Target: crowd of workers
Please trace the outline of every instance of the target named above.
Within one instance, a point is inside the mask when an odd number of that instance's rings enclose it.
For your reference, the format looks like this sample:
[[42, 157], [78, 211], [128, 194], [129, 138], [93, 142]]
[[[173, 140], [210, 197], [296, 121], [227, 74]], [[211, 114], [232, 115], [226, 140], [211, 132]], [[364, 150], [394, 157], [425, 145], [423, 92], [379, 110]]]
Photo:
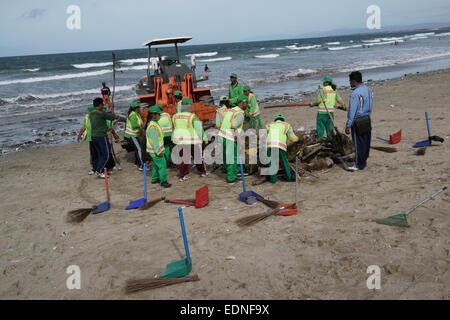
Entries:
[[[110, 92], [103, 82], [102, 98], [96, 98], [88, 110], [78, 137], [79, 142], [84, 132], [84, 140], [89, 141], [92, 169], [89, 173], [104, 178], [104, 167], [109, 171], [117, 168], [111, 153], [111, 145], [107, 138], [108, 132], [112, 133], [117, 142], [119, 138], [113, 128], [113, 121], [126, 121], [124, 137], [135, 152], [135, 165], [143, 171], [144, 161], [143, 151], [151, 156], [153, 164], [152, 169], [151, 183], [167, 188], [171, 186], [167, 179], [167, 167], [174, 167], [172, 150], [177, 146], [176, 154], [181, 160], [179, 164], [179, 182], [189, 179], [190, 155], [202, 160], [194, 162], [202, 178], [208, 174], [202, 156], [203, 148], [209, 141], [202, 127], [202, 123], [192, 111], [191, 99], [182, 97], [180, 90], [174, 93], [177, 111], [173, 116], [163, 111], [162, 105], [156, 104], [147, 108], [144, 118], [144, 107], [137, 101], [131, 102], [126, 119], [114, 114], [109, 97]], [[353, 171], [365, 169], [370, 147], [370, 115], [373, 103], [372, 91], [362, 83], [362, 76], [360, 72], [352, 72], [349, 77], [352, 90], [348, 109], [337, 91], [332, 79], [329, 75], [324, 78], [316, 100], [310, 103], [311, 107], [318, 106], [316, 121], [318, 140], [326, 134], [331, 141], [334, 122], [334, 105], [338, 104], [340, 109], [348, 111], [345, 134], [351, 134], [356, 152], [355, 164], [349, 169]], [[256, 97], [248, 85], [243, 86], [238, 82], [236, 73], [231, 73], [228, 96], [220, 96], [215, 125], [218, 130], [218, 138], [222, 145], [224, 166], [229, 184], [234, 184], [239, 174], [238, 157], [238, 145], [243, 146], [244, 142], [241, 135], [245, 121], [254, 129], [262, 129], [260, 110]], [[270, 161], [279, 161], [284, 170], [286, 181], [294, 181], [286, 154], [289, 142], [297, 142], [298, 138], [290, 125], [282, 114], [276, 114], [272, 123], [266, 124], [267, 135], [266, 139], [267, 155]], [[275, 170], [267, 177], [273, 184], [277, 182], [278, 165]], [[145, 132], [145, 151], [142, 150], [139, 138]]]

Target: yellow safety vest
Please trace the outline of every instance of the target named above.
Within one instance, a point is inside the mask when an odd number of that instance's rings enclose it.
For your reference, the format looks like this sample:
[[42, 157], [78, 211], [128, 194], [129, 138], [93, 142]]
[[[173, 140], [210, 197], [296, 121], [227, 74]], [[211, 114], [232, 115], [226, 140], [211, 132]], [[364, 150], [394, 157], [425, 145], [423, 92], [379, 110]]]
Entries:
[[158, 123], [153, 120], [149, 122], [146, 132], [146, 151], [152, 155], [156, 155], [155, 154], [153, 147], [153, 142], [150, 138], [149, 136], [149, 132], [152, 128], [156, 128], [158, 137], [158, 144], [160, 149], [160, 153], [165, 151], [164, 142], [164, 134], [162, 129]]
[[285, 151], [287, 150], [287, 133], [291, 127], [289, 123], [282, 121], [277, 121], [265, 126], [268, 133], [266, 139], [266, 148], [277, 148], [281, 149]]
[[[142, 127], [143, 123], [143, 121], [140, 115], [134, 111], [132, 111], [127, 118], [126, 123], [126, 127], [125, 134], [126, 134], [132, 137], [137, 137], [139, 134], [140, 128]], [[138, 129], [134, 129], [132, 128], [130, 119], [132, 115], [136, 115], [137, 119], [137, 124], [138, 122], [139, 128]]]
[[256, 96], [252, 93], [249, 93], [248, 99], [249, 101], [249, 111], [251, 111], [251, 103], [252, 99], [255, 99], [256, 106], [256, 110], [253, 112], [251, 116], [254, 117], [258, 116], [260, 114], [258, 102], [257, 104]]
[[172, 134], [172, 122], [171, 118], [169, 114], [164, 112], [160, 116], [160, 120], [159, 118], [158, 123], [161, 127], [164, 133], [164, 136], [171, 136]]
[[193, 121], [195, 117], [195, 114], [188, 112], [181, 112], [177, 113], [173, 116], [173, 120], [174, 130], [172, 136], [172, 141], [176, 144], [201, 144], [202, 140], [196, 133], [194, 128]]
[[[244, 111], [240, 108], [239, 107], [235, 107], [231, 109], [227, 109], [224, 113], [224, 117], [219, 131], [219, 136], [220, 136], [228, 140], [235, 141], [235, 136], [233, 132], [232, 125], [231, 123], [235, 118], [238, 114], [244, 115]], [[242, 122], [238, 128], [236, 128], [238, 135], [242, 130], [243, 124]]]
[[177, 104], [177, 113], [180, 112], [181, 112], [182, 103], [181, 99]]
[[[318, 112], [321, 113], [327, 113], [327, 108], [329, 112], [334, 112], [334, 106], [336, 102], [336, 97], [337, 91], [333, 90], [331, 86], [327, 86], [325, 87], [320, 89], [319, 94], [319, 98], [320, 96], [325, 103], [325, 106], [323, 102], [319, 104], [319, 108]], [[325, 107], [326, 104], [326, 109]]]
[[225, 106], [223, 106], [219, 108], [218, 107], [217, 112], [220, 118], [220, 121], [223, 122], [224, 117], [224, 113], [228, 108]]

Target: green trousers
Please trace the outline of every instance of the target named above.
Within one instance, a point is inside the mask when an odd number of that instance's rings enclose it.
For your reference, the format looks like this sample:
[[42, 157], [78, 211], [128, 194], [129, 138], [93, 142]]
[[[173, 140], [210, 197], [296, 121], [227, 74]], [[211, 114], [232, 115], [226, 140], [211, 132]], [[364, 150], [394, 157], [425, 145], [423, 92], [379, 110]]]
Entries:
[[[329, 113], [317, 113], [316, 123], [317, 135], [318, 140], [324, 136], [324, 132], [326, 131], [327, 136], [328, 140], [331, 140], [331, 132], [333, 129], [333, 125], [328, 114]], [[334, 112], [330, 112], [331, 115], [334, 121]]]
[[164, 146], [165, 148], [164, 155], [167, 162], [171, 162], [171, 154], [170, 147], [172, 142], [171, 141], [171, 136], [164, 136]]
[[151, 182], [154, 183], [158, 181], [159, 178], [160, 184], [161, 184], [167, 181], [167, 169], [166, 167], [167, 165], [164, 153], [162, 157], [155, 156], [157, 155], [151, 155], [153, 162], [152, 171]]
[[[269, 164], [271, 167], [272, 163], [272, 158], [271, 160], [272, 154], [275, 158], [276, 157], [276, 153], [278, 153], [279, 165], [280, 163], [283, 167], [285, 171], [285, 177], [287, 181], [291, 181], [292, 177], [289, 163], [287, 157], [286, 153], [285, 151], [278, 148], [268, 148], [267, 151], [267, 155], [269, 159], [271, 159]], [[274, 169], [270, 169], [271, 174], [269, 179], [271, 183], [276, 183], [277, 181], [277, 175], [278, 169], [276, 168]]]
[[244, 120], [245, 121], [251, 125], [253, 128], [253, 121], [258, 122], [258, 128], [261, 129], [262, 129], [262, 124], [261, 120], [260, 115], [258, 115], [252, 119], [251, 117], [245, 117]]
[[228, 140], [224, 138], [222, 138], [223, 150], [224, 160], [224, 164], [227, 172], [227, 176], [228, 182], [233, 182], [236, 180], [236, 176], [239, 171], [239, 169], [237, 159], [237, 142], [235, 141]]

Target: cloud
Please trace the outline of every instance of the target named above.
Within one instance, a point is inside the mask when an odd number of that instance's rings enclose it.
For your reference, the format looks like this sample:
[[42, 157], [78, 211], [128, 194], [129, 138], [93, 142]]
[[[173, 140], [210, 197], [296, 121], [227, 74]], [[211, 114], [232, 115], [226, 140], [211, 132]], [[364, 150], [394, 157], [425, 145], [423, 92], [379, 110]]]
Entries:
[[34, 19], [39, 18], [39, 17], [44, 15], [46, 10], [41, 8], [35, 8], [30, 11], [23, 14], [22, 14], [21, 18], [30, 19]]

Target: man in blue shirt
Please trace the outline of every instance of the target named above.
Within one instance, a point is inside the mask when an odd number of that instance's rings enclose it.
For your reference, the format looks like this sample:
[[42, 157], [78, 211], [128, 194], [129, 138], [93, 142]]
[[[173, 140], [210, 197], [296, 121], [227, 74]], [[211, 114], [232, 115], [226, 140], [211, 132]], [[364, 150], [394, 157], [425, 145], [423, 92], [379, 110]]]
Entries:
[[362, 170], [366, 167], [367, 159], [369, 156], [371, 137], [370, 123], [364, 127], [369, 128], [366, 133], [357, 132], [355, 125], [355, 121], [361, 120], [362, 117], [371, 115], [373, 104], [373, 97], [372, 90], [362, 83], [362, 74], [358, 70], [349, 74], [349, 79], [352, 91], [350, 98], [347, 120], [345, 132], [349, 135], [351, 132], [352, 139], [355, 149], [355, 163], [352, 167], [348, 168], [353, 171]]

